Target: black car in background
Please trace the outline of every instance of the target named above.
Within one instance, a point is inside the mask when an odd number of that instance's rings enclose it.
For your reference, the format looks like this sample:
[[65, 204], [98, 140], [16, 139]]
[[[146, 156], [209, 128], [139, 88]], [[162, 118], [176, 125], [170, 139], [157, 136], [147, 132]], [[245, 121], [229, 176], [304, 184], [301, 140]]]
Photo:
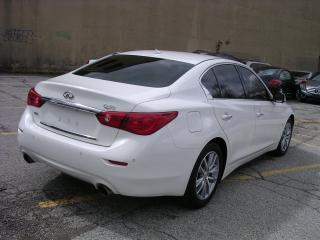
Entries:
[[309, 100], [320, 100], [320, 72], [315, 72], [317, 73], [313, 73], [311, 77], [307, 80], [302, 81], [300, 84], [298, 89], [297, 90], [297, 96], [296, 94], [297, 99], [301, 101], [302, 102]]
[[297, 86], [294, 78], [291, 73], [287, 70], [282, 68], [271, 66], [266, 66], [260, 68], [256, 70], [257, 73], [264, 82], [265, 82], [268, 87], [272, 86], [275, 82], [279, 83], [280, 87], [285, 95], [289, 98], [295, 98], [296, 94]]
[[311, 71], [304, 71], [290, 70], [290, 72], [295, 79], [309, 79], [311, 77], [312, 73]]

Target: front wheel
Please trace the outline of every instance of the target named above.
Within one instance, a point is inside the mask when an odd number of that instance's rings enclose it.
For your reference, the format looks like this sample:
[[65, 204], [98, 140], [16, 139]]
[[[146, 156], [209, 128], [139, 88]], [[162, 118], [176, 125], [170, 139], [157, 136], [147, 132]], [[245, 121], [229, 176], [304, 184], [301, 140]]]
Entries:
[[199, 208], [205, 206], [210, 200], [221, 178], [222, 160], [222, 153], [220, 147], [215, 143], [210, 143], [204, 148], [200, 154], [194, 167], [188, 184], [187, 189], [183, 198], [185, 205], [192, 208]]
[[289, 147], [292, 135], [293, 125], [293, 121], [290, 119], [289, 119], [286, 124], [284, 129], [280, 140], [278, 144], [278, 146], [276, 150], [271, 153], [276, 156], [280, 156], [284, 155], [287, 151]]

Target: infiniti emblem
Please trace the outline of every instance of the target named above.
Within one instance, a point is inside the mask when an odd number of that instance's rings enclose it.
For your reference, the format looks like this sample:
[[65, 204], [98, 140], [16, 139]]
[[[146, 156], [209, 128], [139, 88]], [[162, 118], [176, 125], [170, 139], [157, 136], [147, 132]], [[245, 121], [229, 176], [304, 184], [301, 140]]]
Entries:
[[73, 93], [69, 92], [71, 91], [67, 91], [63, 93], [63, 96], [65, 99], [72, 100], [74, 97]]

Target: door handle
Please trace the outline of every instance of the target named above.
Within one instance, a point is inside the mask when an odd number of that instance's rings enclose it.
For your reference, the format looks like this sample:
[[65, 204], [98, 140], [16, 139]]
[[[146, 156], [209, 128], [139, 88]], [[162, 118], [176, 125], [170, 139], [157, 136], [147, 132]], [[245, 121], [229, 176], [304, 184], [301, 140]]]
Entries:
[[227, 113], [226, 113], [222, 115], [222, 119], [226, 121], [232, 118], [232, 115], [231, 115]]
[[262, 117], [264, 114], [265, 113], [259, 112], [255, 114], [258, 116], [256, 117]]

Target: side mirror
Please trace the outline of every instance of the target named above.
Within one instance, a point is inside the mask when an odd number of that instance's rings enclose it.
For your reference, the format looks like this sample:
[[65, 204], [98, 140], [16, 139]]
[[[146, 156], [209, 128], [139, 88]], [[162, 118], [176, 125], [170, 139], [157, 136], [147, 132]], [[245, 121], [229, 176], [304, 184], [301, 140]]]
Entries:
[[281, 91], [277, 91], [274, 95], [273, 101], [275, 102], [282, 103], [286, 101], [286, 99], [285, 94]]

